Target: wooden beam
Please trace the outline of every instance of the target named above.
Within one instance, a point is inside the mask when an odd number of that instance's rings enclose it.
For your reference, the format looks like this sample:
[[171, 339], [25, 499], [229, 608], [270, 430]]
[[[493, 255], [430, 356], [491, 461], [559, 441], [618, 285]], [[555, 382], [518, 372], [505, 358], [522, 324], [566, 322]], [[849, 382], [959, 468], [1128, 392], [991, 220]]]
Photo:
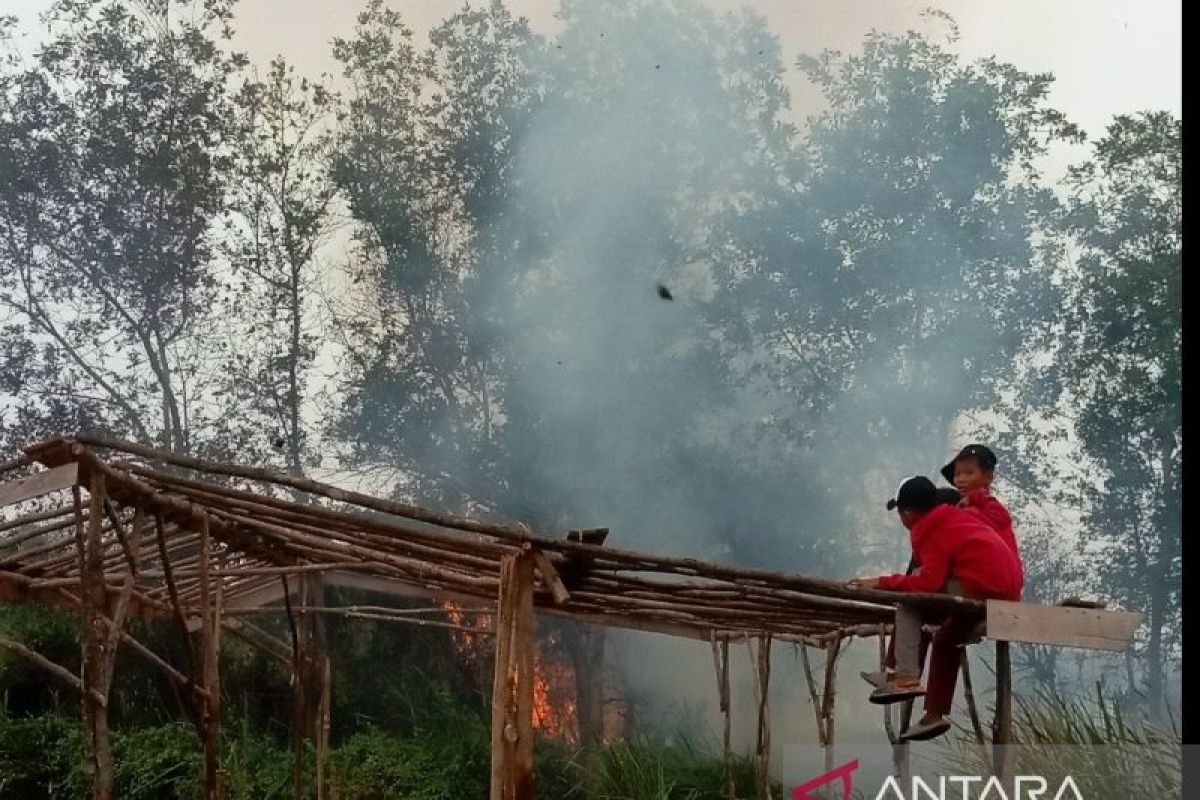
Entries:
[[78, 464], [74, 461], [45, 471], [0, 485], [0, 508], [76, 485], [78, 476]]
[[1121, 651], [1129, 646], [1142, 619], [1142, 614], [1089, 608], [1049, 606], [993, 600], [986, 602], [986, 637], [995, 640], [1024, 642], [1090, 649]]
[[[31, 663], [57, 678], [77, 691], [83, 692], [83, 684], [81, 679], [66, 669], [20, 643], [0, 636], [0, 648], [7, 649], [26, 659]], [[93, 688], [91, 692], [94, 701], [99, 704], [106, 705], [107, 699]]]
[[533, 556], [535, 564], [543, 582], [550, 590], [556, 603], [560, 605], [570, 601], [570, 596], [559, 575], [546, 553], [540, 550], [533, 550]]
[[492, 707], [490, 799], [495, 800], [533, 800], [532, 718], [534, 666], [533, 559], [527, 552], [503, 556], [498, 598], [496, 647]]

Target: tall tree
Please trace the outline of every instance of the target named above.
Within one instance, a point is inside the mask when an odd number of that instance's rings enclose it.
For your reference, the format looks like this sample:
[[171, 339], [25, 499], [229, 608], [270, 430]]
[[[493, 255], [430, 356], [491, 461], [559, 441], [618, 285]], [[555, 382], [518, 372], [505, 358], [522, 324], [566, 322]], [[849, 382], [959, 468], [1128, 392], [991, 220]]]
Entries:
[[390, 487], [425, 494], [451, 504], [461, 503], [464, 493], [447, 480], [448, 472], [473, 461], [467, 453], [478, 426], [488, 420], [487, 401], [474, 387], [480, 380], [467, 354], [463, 326], [461, 243], [463, 233], [456, 214], [460, 193], [454, 179], [468, 176], [448, 171], [445, 146], [431, 135], [433, 125], [447, 114], [433, 112], [440, 100], [422, 95], [434, 78], [431, 58], [418, 52], [400, 15], [374, 0], [359, 17], [354, 37], [334, 40], [334, 52], [350, 84], [333, 159], [333, 173], [357, 225], [351, 283], [363, 289], [347, 316], [350, 341], [345, 412], [338, 421], [341, 432], [349, 442], [353, 461], [388, 465]]
[[270, 453], [276, 451], [292, 474], [303, 474], [317, 455], [312, 450], [312, 428], [318, 422], [312, 406], [316, 360], [330, 326], [326, 304], [334, 271], [321, 263], [321, 253], [336, 232], [336, 189], [327, 171], [330, 131], [336, 101], [322, 85], [296, 76], [294, 69], [281, 58], [272, 61], [265, 79], [248, 81], [237, 98], [237, 148], [230, 154], [230, 197], [222, 246], [231, 267], [222, 304], [229, 310], [230, 336], [221, 338], [229, 348], [223, 389], [239, 407], [236, 424], [237, 444], [243, 458], [274, 460]]
[[8, 64], [0, 97], [0, 160], [6, 179], [0, 187], [0, 296], [6, 315], [1, 347], [10, 400], [2, 429], [8, 446], [49, 432], [97, 426], [177, 450], [193, 448], [193, 432], [217, 420], [203, 399], [212, 368], [195, 339], [196, 323], [205, 316], [213, 290], [211, 223], [222, 206], [223, 143], [230, 114], [227, 80], [242, 62], [220, 46], [228, 38], [232, 1], [211, 0], [176, 15], [177, 0], [151, 0], [137, 4], [111, 0], [59, 1], [46, 15], [52, 35], [27, 67]]
[[897, 475], [932, 471], [949, 452], [951, 425], [962, 410], [991, 402], [1027, 336], [1053, 314], [1056, 295], [1040, 238], [1053, 225], [1056, 203], [1033, 166], [1052, 140], [1077, 139], [1079, 132], [1046, 102], [1050, 76], [1029, 74], [991, 59], [968, 64], [939, 42], [911, 31], [900, 35], [871, 33], [858, 54], [825, 53], [800, 59], [799, 66], [823, 93], [828, 107], [809, 123], [803, 154], [777, 189], [730, 223], [731, 271], [723, 277], [725, 329], [748, 349], [747, 378], [760, 384], [777, 432], [810, 455], [808, 471], [816, 485], [832, 487], [833, 505], [846, 510], [829, 528], [835, 532], [854, 522], [864, 490], [884, 497]]
[[1093, 562], [1102, 586], [1127, 605], [1147, 612], [1146, 689], [1154, 708], [1161, 713], [1166, 666], [1178, 657], [1181, 581], [1181, 520], [1182, 400], [1181, 367], [1182, 293], [1182, 122], [1167, 111], [1118, 116], [1094, 147], [1093, 159], [1072, 171], [1070, 228], [1081, 248], [1076, 274], [1069, 285], [1065, 334], [1057, 365], [1068, 406], [1074, 409], [1074, 430], [1092, 472], [1083, 493], [1087, 535], [1096, 540]]

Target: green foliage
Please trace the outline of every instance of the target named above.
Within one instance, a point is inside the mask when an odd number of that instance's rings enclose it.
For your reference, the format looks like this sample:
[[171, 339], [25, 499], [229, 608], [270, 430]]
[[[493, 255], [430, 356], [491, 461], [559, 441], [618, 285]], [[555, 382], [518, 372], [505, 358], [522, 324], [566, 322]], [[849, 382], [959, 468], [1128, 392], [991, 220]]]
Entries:
[[487, 793], [489, 766], [488, 734], [480, 725], [473, 728], [432, 730], [401, 739], [376, 730], [355, 734], [330, 756], [330, 774], [340, 796], [350, 800], [382, 800], [402, 797], [417, 800], [455, 800], [459, 798], [485, 797]]
[[199, 780], [202, 769], [202, 751], [194, 729], [186, 722], [176, 722], [157, 727], [147, 727], [114, 736], [114, 792], [116, 796], [138, 800], [159, 800], [194, 797], [200, 794]]
[[[489, 776], [489, 732], [483, 723], [463, 721], [399, 736], [376, 729], [361, 730], [331, 750], [327, 774], [331, 787], [342, 800], [455, 800], [487, 797]], [[598, 745], [588, 752], [557, 741], [538, 741], [535, 746], [535, 787], [539, 796], [576, 800], [717, 800], [723, 799], [724, 767], [720, 759], [685, 738], [669, 744], [648, 737]], [[87, 797], [89, 785], [83, 771], [83, 731], [78, 721], [59, 716], [16, 718], [0, 715], [0, 795], [75, 800]], [[194, 730], [184, 722], [114, 732], [115, 795], [132, 800], [181, 800], [198, 796], [202, 764], [201, 748]], [[226, 795], [231, 800], [282, 800], [291, 796], [292, 753], [285, 743], [256, 733], [243, 721], [223, 728], [220, 759]], [[739, 796], [753, 796], [756, 778], [753, 759], [736, 755], [732, 766]], [[305, 783], [312, 791], [312, 752], [307, 753]]]
[[[1177, 719], [1170, 730], [1161, 729], [1140, 716], [1131, 720], [1105, 692], [1102, 684], [1097, 684], [1095, 696], [1070, 695], [1043, 690], [1016, 699], [1013, 720], [1015, 774], [1044, 776], [1056, 788], [1067, 774], [1074, 778], [1083, 797], [1180, 797], [1183, 753]], [[933, 760], [957, 774], [989, 775], [990, 767], [984, 753], [971, 741], [963, 740], [953, 744]]]
[[[688, 738], [672, 743], [666, 743], [647, 738], [636, 738], [605, 744], [591, 757], [589, 766], [581, 769], [586, 796], [611, 800], [721, 800], [724, 796], [724, 766], [720, 758], [702, 750]], [[740, 797], [757, 796], [757, 777], [753, 758], [735, 755], [732, 765], [736, 795]], [[779, 785], [773, 783], [772, 792], [781, 794]]]
[[1060, 367], [1064, 393], [1076, 410], [1075, 427], [1084, 453], [1097, 470], [1084, 494], [1086, 522], [1105, 544], [1092, 563], [1114, 597], [1149, 614], [1147, 689], [1155, 705], [1162, 701], [1164, 664], [1170, 647], [1178, 641], [1182, 580], [1180, 552], [1182, 536], [1182, 121], [1165, 112], [1118, 117], [1096, 144], [1094, 161], [1077, 169], [1072, 176], [1072, 232], [1083, 246]]
[[[79, 616], [64, 610], [31, 605], [0, 604], [0, 634], [23, 644], [68, 669], [78, 670], [80, 659], [78, 636]], [[35, 714], [62, 708], [74, 708], [78, 702], [73, 690], [49, 680], [42, 670], [16, 655], [0, 648], [0, 684], [5, 700], [0, 709], [23, 714]]]
[[83, 770], [84, 741], [82, 727], [77, 721], [57, 716], [49, 716], [14, 719], [0, 712], [0, 797], [42, 797], [48, 800], [81, 800], [87, 795], [90, 784]]
[[225, 172], [221, 149], [229, 116], [227, 84], [245, 61], [224, 51], [232, 3], [213, 0], [182, 14], [178, 0], [158, 0], [138, 5], [112, 0], [57, 0], [46, 10], [49, 38], [29, 61], [11, 60], [0, 75], [0, 170], [6, 177], [0, 184], [0, 306], [5, 316], [0, 342], [7, 391], [14, 405], [0, 421], [0, 441], [9, 448], [50, 433], [95, 426], [180, 449], [204, 422], [219, 424], [221, 416], [202, 413], [206, 403], [187, 393], [204, 385], [205, 372], [193, 346], [213, 288], [209, 229], [221, 209]]
[[[1071, 423], [1088, 481], [1074, 497], [1101, 550], [1083, 584], [1149, 613], [1149, 690], [1156, 697], [1179, 634], [1181, 397], [1180, 121], [1163, 112], [1118, 117], [1058, 200], [1033, 165], [1052, 145], [1080, 134], [1048, 101], [1051, 78], [990, 59], [967, 64], [951, 45], [916, 33], [868, 35], [860, 51], [804, 57], [795, 64], [824, 96], [824, 110], [801, 131], [788, 122], [787, 58], [763, 18], [749, 11], [720, 16], [699, 0], [562, 0], [554, 39], [543, 39], [499, 0], [454, 12], [420, 41], [384, 0], [368, 0], [351, 35], [332, 44], [348, 90], [338, 97], [277, 59], [262, 80], [231, 50], [231, 0], [54, 0], [45, 47], [26, 60], [9, 53], [11, 19], [0, 16], [0, 446], [15, 446], [48, 433], [93, 426], [200, 455], [219, 453], [304, 471], [318, 458], [317, 425], [325, 423], [340, 457], [389, 492], [432, 505], [520, 517], [540, 530], [595, 521], [623, 535], [654, 531], [653, 549], [831, 574], [863, 553], [855, 522], [864, 494], [944, 455], [947, 431], [966, 409], [994, 408], [1025, 369], [1033, 376], [1016, 414], [1049, 409], [1056, 428], [1028, 432], [1039, 445], [1011, 467], [1031, 486]], [[467, 665], [444, 632], [332, 621], [334, 780], [347, 798], [482, 796], [486, 774], [486, 658]], [[64, 718], [76, 704], [17, 659], [0, 655], [0, 794], [82, 797], [79, 726]], [[200, 753], [172, 694], [160, 675], [122, 650], [111, 706], [121, 797], [194, 797]], [[699, 798], [717, 796], [721, 765], [692, 746], [633, 739], [581, 753], [556, 743], [537, 749], [537, 785], [552, 797]], [[285, 669], [231, 642], [221, 667], [227, 713], [243, 723], [222, 742], [227, 786], [234, 797], [287, 797], [291, 760], [278, 729], [291, 704]], [[77, 670], [76, 620], [70, 614], [3, 607], [0, 630]], [[1142, 730], [1050, 701], [1025, 713], [1031, 739], [1100, 737], [1141, 744]], [[1078, 565], [1048, 538], [1027, 550], [1040, 595], [1051, 600]], [[331, 276], [319, 256], [344, 208], [348, 213], [347, 274]], [[137, 634], [176, 665], [184, 651], [171, 626], [146, 624]], [[332, 340], [344, 348], [320, 403], [316, 368]], [[752, 793], [752, 763], [737, 762], [739, 792]], [[652, 290], [662, 280], [677, 298], [667, 305]], [[1067, 264], [1066, 237], [1081, 255]]]

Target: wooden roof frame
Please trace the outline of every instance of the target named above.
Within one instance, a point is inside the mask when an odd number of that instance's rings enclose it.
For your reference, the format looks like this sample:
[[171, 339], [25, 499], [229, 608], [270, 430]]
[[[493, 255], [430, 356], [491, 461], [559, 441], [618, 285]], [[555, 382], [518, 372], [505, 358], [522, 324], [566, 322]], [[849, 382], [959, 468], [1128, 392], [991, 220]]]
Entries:
[[[985, 616], [995, 635], [1004, 699], [1008, 691], [1008, 640], [1115, 650], [1128, 646], [1141, 615], [1098, 610], [977, 601], [943, 594], [915, 594], [851, 588], [831, 580], [630, 551], [587, 542], [588, 537], [539, 535], [521, 522], [482, 520], [417, 507], [258, 467], [209, 462], [106, 436], [80, 434], [34, 443], [16, 460], [0, 466], [0, 479], [17, 469], [28, 473], [0, 485], [0, 601], [44, 603], [78, 609], [83, 615], [84, 670], [79, 677], [6, 638], [0, 644], [48, 669], [83, 692], [97, 797], [104, 797], [102, 775], [111, 776], [106, 707], [116, 646], [124, 643], [156, 664], [189, 693], [192, 719], [205, 742], [205, 796], [219, 797], [215, 731], [219, 717], [218, 651], [222, 630], [245, 639], [285, 662], [309, 684], [322, 668], [301, 646], [292, 600], [300, 598], [300, 612], [332, 612], [409, 622], [417, 621], [387, 608], [335, 609], [313, 607], [304, 594], [315, 583], [494, 608], [490, 633], [497, 635], [493, 716], [493, 799], [531, 797], [530, 681], [533, 617], [537, 612], [602, 625], [695, 638], [712, 644], [725, 721], [728, 760], [728, 647], [731, 640], [757, 641], [756, 682], [759, 705], [760, 791], [766, 787], [766, 698], [771, 640], [801, 644], [823, 744], [832, 743], [832, 669], [845, 638], [884, 634], [899, 602], [937, 612]], [[191, 647], [189, 633], [200, 631], [201, 644], [189, 670], [178, 671], [123, 630], [128, 616], [175, 621]], [[292, 646], [257, 629], [247, 618], [257, 613], [282, 611], [292, 620]], [[808, 665], [807, 648], [826, 651], [825, 687], [820, 699]], [[1007, 699], [997, 704], [997, 743], [1001, 743], [1009, 711]], [[417, 624], [460, 625], [421, 619]], [[322, 670], [328, 693], [328, 658]]]

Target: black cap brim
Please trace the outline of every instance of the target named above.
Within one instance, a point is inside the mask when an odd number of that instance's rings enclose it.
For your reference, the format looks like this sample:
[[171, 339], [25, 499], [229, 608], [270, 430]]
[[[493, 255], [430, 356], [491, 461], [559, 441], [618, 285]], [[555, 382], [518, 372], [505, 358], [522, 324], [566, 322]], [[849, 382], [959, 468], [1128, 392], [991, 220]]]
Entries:
[[887, 500], [886, 507], [888, 511], [894, 510], [897, 506], [897, 500], [894, 498]]
[[946, 480], [949, 483], [953, 484], [954, 476], [954, 466], [958, 459], [957, 457], [940, 469], [940, 473]]

